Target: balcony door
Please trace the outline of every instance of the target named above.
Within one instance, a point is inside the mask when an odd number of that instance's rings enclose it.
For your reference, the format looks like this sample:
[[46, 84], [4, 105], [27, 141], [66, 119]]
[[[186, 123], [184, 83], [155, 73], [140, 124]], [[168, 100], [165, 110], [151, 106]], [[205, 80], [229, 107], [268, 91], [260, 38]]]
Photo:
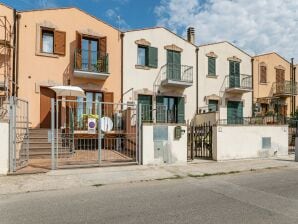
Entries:
[[147, 122], [151, 122], [152, 120], [152, 110], [153, 112], [152, 103], [152, 96], [150, 95], [138, 95], [138, 105], [141, 105], [142, 119], [142, 121]]
[[284, 93], [285, 91], [285, 70], [281, 69], [276, 69], [276, 93]]
[[181, 53], [176, 51], [171, 50], [167, 50], [167, 78], [171, 80], [175, 80], [180, 81], [181, 79]]
[[240, 63], [235, 61], [229, 61], [229, 87], [232, 88], [239, 88], [240, 86]]
[[99, 54], [98, 48], [99, 50], [99, 43], [98, 39], [95, 39], [83, 37], [82, 40], [81, 46], [82, 46], [81, 52], [82, 58], [82, 70], [89, 71], [97, 71], [98, 69], [97, 67]]

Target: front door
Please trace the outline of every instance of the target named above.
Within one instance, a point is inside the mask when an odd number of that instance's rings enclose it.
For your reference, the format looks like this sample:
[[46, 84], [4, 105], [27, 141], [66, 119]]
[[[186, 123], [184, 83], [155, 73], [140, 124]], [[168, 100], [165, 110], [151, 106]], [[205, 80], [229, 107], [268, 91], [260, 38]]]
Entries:
[[180, 52], [169, 50], [167, 50], [167, 78], [171, 80], [174, 80], [181, 81], [181, 56]]
[[232, 88], [239, 88], [240, 86], [240, 63], [235, 61], [230, 61], [229, 64], [229, 87]]
[[228, 101], [227, 106], [227, 123], [230, 124], [239, 124], [243, 123], [243, 102], [239, 101]]
[[40, 87], [40, 128], [51, 128], [51, 98], [56, 98], [56, 95], [54, 91], [46, 87]]

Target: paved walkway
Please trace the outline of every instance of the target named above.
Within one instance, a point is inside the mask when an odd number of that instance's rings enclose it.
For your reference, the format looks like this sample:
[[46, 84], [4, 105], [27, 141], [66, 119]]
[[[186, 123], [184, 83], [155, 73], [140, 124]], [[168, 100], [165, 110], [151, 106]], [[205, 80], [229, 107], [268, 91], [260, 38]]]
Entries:
[[220, 162], [197, 160], [191, 162], [187, 164], [179, 165], [147, 166], [137, 166], [105, 167], [96, 168], [74, 169], [68, 169], [52, 171], [46, 173], [38, 174], [19, 175], [11, 176], [0, 176], [0, 194], [10, 194], [28, 192], [52, 190], [65, 189], [71, 189], [84, 186], [95, 186], [143, 181], [160, 180], [191, 177], [204, 177], [212, 175], [221, 175], [242, 172], [248, 172], [269, 169], [276, 169], [286, 167], [293, 167], [298, 169], [298, 162], [294, 162], [294, 156], [290, 156], [288, 157], [284, 157], [268, 159], [241, 160]]

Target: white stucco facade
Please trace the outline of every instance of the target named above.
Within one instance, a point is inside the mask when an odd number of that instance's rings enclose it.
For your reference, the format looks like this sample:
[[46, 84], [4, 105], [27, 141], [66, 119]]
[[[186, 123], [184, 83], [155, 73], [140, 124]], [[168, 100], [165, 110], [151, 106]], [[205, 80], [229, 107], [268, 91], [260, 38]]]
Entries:
[[[157, 27], [157, 28], [129, 31], [124, 34], [123, 57], [123, 102], [133, 101], [137, 102], [138, 98], [138, 94], [151, 95], [153, 96], [152, 104], [155, 103], [154, 95], [174, 96], [185, 97], [185, 121], [192, 119], [196, 111], [196, 46], [190, 43], [166, 29]], [[186, 88], [180, 86], [172, 87], [163, 87], [160, 82], [157, 82], [158, 87], [154, 89], [154, 84], [160, 72], [162, 66], [167, 65], [167, 51], [166, 46], [170, 46], [173, 45], [181, 50], [181, 65], [192, 66], [192, 84]], [[135, 42], [143, 39], [151, 44], [149, 45], [158, 49], [158, 64], [157, 68], [144, 68], [137, 66], [138, 50], [138, 44]]]
[[[218, 43], [203, 45], [199, 46], [198, 67], [199, 78], [198, 83], [198, 107], [206, 109], [208, 105], [208, 99], [212, 99], [219, 100], [219, 115], [220, 119], [227, 119], [227, 101], [241, 101], [243, 104], [243, 117], [250, 117], [252, 114], [252, 91], [244, 92], [231, 92], [227, 93], [225, 89], [226, 82], [225, 78], [229, 75], [229, 60], [236, 60], [240, 61], [240, 74], [252, 75], [251, 58], [250, 56], [241, 50], [231, 44], [227, 42], [220, 42]], [[215, 57], [216, 65], [216, 72], [215, 76], [208, 75], [208, 56], [211, 55]]]
[[[181, 126], [183, 132], [180, 139], [175, 139], [174, 136], [175, 125], [163, 125], [167, 130], [167, 140], [159, 140], [155, 141], [154, 136], [154, 128], [159, 125], [149, 124], [144, 124], [142, 127], [142, 165], [163, 164], [165, 163], [170, 164], [183, 164], [187, 163], [187, 126]], [[157, 148], [159, 149], [157, 153]]]
[[1, 144], [0, 151], [0, 175], [5, 175], [8, 173], [9, 169], [9, 123], [7, 122], [0, 122], [0, 140]]
[[[213, 129], [213, 145], [212, 149], [213, 159], [218, 161], [227, 160], [239, 159], [260, 158], [265, 158], [273, 156], [283, 156], [288, 155], [288, 125], [260, 126], [242, 126], [215, 126]], [[263, 138], [267, 138], [267, 142], [263, 144]]]

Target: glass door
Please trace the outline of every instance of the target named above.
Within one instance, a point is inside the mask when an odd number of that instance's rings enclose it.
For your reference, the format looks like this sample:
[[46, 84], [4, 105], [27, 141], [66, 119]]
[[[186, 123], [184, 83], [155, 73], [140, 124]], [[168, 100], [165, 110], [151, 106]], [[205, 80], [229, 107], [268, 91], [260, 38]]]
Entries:
[[167, 110], [167, 122], [170, 123], [177, 123], [177, 101], [175, 97], [164, 97], [163, 100], [163, 105], [166, 106]]
[[82, 57], [82, 69], [88, 71], [97, 71], [98, 53], [98, 40], [94, 39], [87, 38], [83, 37], [82, 42], [82, 47], [81, 51]]

